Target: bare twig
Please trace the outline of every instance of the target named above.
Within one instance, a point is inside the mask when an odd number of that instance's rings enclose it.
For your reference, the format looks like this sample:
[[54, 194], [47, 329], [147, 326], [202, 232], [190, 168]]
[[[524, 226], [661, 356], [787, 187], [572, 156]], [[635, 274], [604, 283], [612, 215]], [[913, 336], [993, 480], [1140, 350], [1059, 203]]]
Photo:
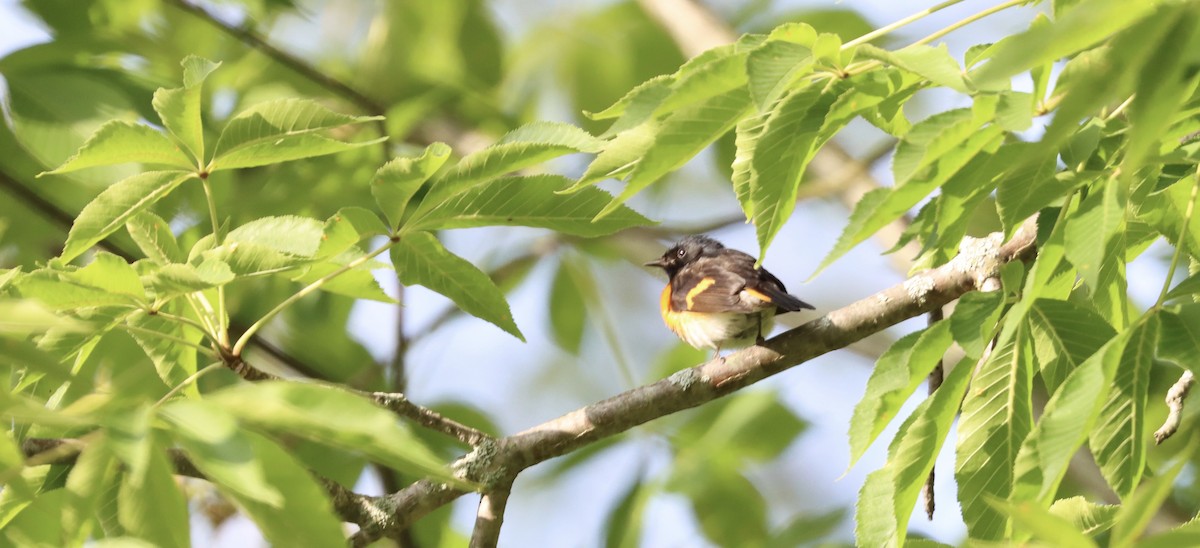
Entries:
[[[931, 468], [922, 491], [923, 498], [925, 502], [925, 511], [928, 519], [933, 520], [936, 505], [935, 500], [935, 475], [936, 463]], [[944, 366], [943, 359], [939, 358], [928, 377], [928, 396], [932, 397], [944, 381]], [[931, 311], [928, 316], [928, 325], [931, 327], [944, 319], [944, 311], [940, 307]]]
[[1195, 380], [1191, 370], [1186, 370], [1167, 392], [1165, 402], [1169, 409], [1169, 413], [1163, 424], [1153, 435], [1158, 445], [1176, 433], [1181, 423], [1185, 401]]
[[470, 548], [493, 548], [497, 546], [500, 530], [503, 522], [504, 512], [511, 490], [511, 480], [508, 480], [490, 491], [482, 495], [477, 512], [477, 516], [470, 544]]
[[374, 392], [365, 394], [379, 405], [430, 429], [443, 433], [471, 446], [477, 446], [493, 438], [484, 432], [445, 417], [430, 409], [411, 402], [401, 393]]

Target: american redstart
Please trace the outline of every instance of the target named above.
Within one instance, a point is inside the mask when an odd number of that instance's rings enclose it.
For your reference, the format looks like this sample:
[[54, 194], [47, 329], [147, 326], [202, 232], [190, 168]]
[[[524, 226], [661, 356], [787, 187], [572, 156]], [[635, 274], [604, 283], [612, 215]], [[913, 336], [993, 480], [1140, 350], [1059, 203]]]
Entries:
[[667, 326], [686, 343], [697, 348], [714, 348], [718, 355], [722, 346], [742, 346], [755, 342], [762, 342], [764, 334], [769, 333], [776, 313], [797, 311], [814, 307], [789, 294], [781, 281], [766, 270], [755, 266], [756, 259], [744, 252], [727, 248], [718, 241], [703, 235], [687, 236], [657, 260], [644, 263], [649, 266], [662, 268], [670, 278], [660, 298], [661, 313]]

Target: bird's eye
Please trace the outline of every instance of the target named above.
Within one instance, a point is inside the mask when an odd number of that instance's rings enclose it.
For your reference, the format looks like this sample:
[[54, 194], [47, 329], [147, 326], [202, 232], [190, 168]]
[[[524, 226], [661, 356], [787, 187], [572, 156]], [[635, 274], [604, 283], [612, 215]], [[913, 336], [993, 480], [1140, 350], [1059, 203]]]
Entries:
[[686, 253], [686, 250], [684, 249], [679, 249], [678, 252], [678, 256], [681, 258], [685, 257]]

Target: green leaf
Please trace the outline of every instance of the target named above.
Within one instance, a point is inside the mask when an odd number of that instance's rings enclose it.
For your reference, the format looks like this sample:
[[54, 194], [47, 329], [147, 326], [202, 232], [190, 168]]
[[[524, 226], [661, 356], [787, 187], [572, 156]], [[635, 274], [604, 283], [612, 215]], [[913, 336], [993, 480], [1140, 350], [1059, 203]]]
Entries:
[[1131, 3], [1121, 0], [1090, 0], [1082, 7], [1068, 11], [1050, 25], [1036, 25], [999, 45], [991, 60], [972, 73], [971, 78], [981, 87], [987, 88], [1006, 83], [1010, 77], [1034, 67], [1055, 61], [1104, 40], [1137, 22], [1155, 7], [1155, 2], [1143, 2]]
[[944, 43], [936, 47], [918, 44], [893, 51], [886, 50], [867, 44], [858, 47], [858, 52], [860, 56], [881, 61], [919, 75], [925, 78], [937, 86], [947, 87], [963, 94], [971, 93], [963, 77], [963, 69], [951, 56], [947, 47]]
[[657, 116], [669, 113], [744, 86], [747, 81], [746, 53], [740, 53], [735, 43], [710, 49], [689, 60], [675, 73], [670, 92], [656, 106], [653, 114]]
[[942, 321], [935, 324], [927, 329], [909, 334], [895, 342], [878, 360], [867, 383], [865, 394], [855, 407], [849, 428], [850, 454], [849, 468], [853, 466], [892, 419], [896, 417], [901, 407], [909, 398], [942, 358], [952, 341], [950, 322]]
[[401, 283], [405, 285], [420, 285], [442, 294], [449, 298], [464, 311], [490, 322], [523, 341], [524, 337], [514, 322], [503, 293], [487, 275], [469, 262], [447, 250], [432, 233], [425, 232], [403, 233], [390, 254]]
[[143, 211], [129, 218], [126, 223], [126, 229], [139, 248], [146, 257], [159, 264], [180, 263], [184, 262], [186, 258], [168, 224], [165, 220], [150, 211]]
[[[197, 330], [163, 318], [156, 315], [150, 315], [140, 310], [129, 316], [127, 323], [131, 328], [129, 334], [153, 362], [159, 376], [167, 386], [174, 388], [197, 371], [196, 347], [184, 343], [198, 344], [204, 335]], [[193, 397], [200, 396], [194, 382], [185, 388], [185, 393]]]
[[1191, 367], [1195, 362], [1195, 358], [1200, 352], [1200, 304], [1188, 304], [1171, 307], [1163, 311], [1159, 316], [1161, 320], [1158, 355], [1164, 359], [1171, 360], [1183, 367]]
[[227, 263], [232, 271], [239, 276], [248, 276], [282, 272], [314, 262], [324, 236], [324, 223], [314, 219], [290, 215], [256, 219], [234, 229], [226, 236], [222, 245], [203, 252], [204, 261], [218, 260]]
[[1006, 501], [1014, 488], [1013, 465], [1022, 442], [1031, 430], [1033, 422], [1031, 397], [1033, 369], [1027, 326], [1011, 313], [990, 357], [979, 367], [963, 402], [958, 428], [956, 476], [960, 501], [971, 537], [986, 540], [1004, 538], [1008, 518], [987, 503], [990, 497]]
[[1158, 330], [1157, 316], [1150, 315], [1115, 337], [1068, 375], [1052, 396], [1036, 426], [1023, 441], [1015, 463], [1016, 482], [1011, 501], [1036, 501], [1048, 505], [1057, 491], [1072, 457], [1085, 440], [1095, 425], [1111, 388], [1119, 364], [1126, 354], [1145, 346], [1144, 341], [1154, 339]]
[[371, 190], [376, 202], [393, 229], [399, 227], [405, 210], [412, 198], [425, 182], [437, 172], [447, 160], [451, 153], [450, 147], [442, 143], [433, 143], [427, 147], [419, 157], [402, 157], [394, 159], [378, 169], [371, 184]]
[[619, 117], [605, 132], [601, 137], [609, 138], [642, 125], [653, 117], [659, 104], [670, 94], [674, 76], [668, 75], [660, 75], [638, 85], [610, 107], [599, 113], [591, 114], [585, 111], [584, 114], [595, 120]]
[[192, 175], [179, 171], [151, 171], [132, 176], [110, 186], [85, 206], [76, 218], [67, 238], [61, 257], [62, 261], [70, 261], [107, 236], [124, 226], [126, 222], [164, 197]]
[[1116, 493], [1124, 500], [1131, 495], [1139, 483], [1146, 466], [1146, 450], [1151, 437], [1146, 429], [1146, 409], [1151, 372], [1154, 364], [1158, 330], [1154, 329], [1133, 340], [1126, 348], [1119, 363], [1107, 398], [1089, 438], [1090, 449], [1105, 478]]
[[1051, 546], [1066, 548], [1088, 548], [1097, 547], [1096, 543], [1074, 527], [1071, 523], [1055, 514], [1041, 505], [1027, 501], [1012, 503], [998, 502], [992, 505], [1011, 518], [1014, 523], [1014, 536], [1021, 535], [1027, 533]]
[[1045, 384], [1051, 393], [1057, 389], [1069, 374], [1116, 335], [1112, 327], [1100, 316], [1093, 311], [1071, 302], [1043, 298], [1035, 300], [1028, 313], [1029, 329], [1035, 357]]
[[16, 281], [16, 288], [22, 297], [35, 300], [54, 310], [70, 310], [93, 307], [138, 305], [137, 301], [130, 295], [114, 293], [102, 288], [82, 283], [73, 279], [65, 273], [49, 270], [38, 270], [23, 276]]
[[235, 274], [227, 263], [215, 258], [204, 259], [197, 267], [190, 264], [168, 264], [152, 271], [143, 278], [145, 285], [153, 291], [157, 299], [167, 299], [180, 295], [216, 287], [230, 283], [235, 279]]
[[1099, 504], [1091, 502], [1081, 496], [1056, 500], [1049, 508], [1050, 513], [1068, 522], [1071, 528], [1086, 535], [1095, 535], [1110, 529], [1115, 521], [1115, 517], [1120, 507], [1119, 505]]
[[794, 210], [799, 182], [807, 166], [825, 140], [833, 135], [823, 131], [827, 115], [840, 94], [840, 90], [826, 93], [819, 86], [811, 85], [795, 91], [786, 96], [773, 107], [771, 115], [766, 120], [750, 161], [749, 193], [760, 251], [759, 260], [763, 259], [770, 243]]
[[1197, 445], [1194, 440], [1183, 453], [1179, 456], [1174, 464], [1161, 472], [1125, 500], [1117, 514], [1110, 538], [1109, 546], [1115, 548], [1124, 548], [1134, 546], [1136, 540], [1143, 533], [1166, 500], [1171, 496], [1175, 480], [1195, 452]]
[[204, 474], [207, 479], [233, 495], [235, 499], [253, 501], [263, 505], [279, 508], [283, 505], [284, 499], [280, 491], [267, 481], [264, 462], [257, 459], [247, 434], [241, 430], [233, 416], [212, 402], [178, 399], [164, 406], [160, 414], [172, 424], [171, 435], [187, 454], [192, 463]]
[[871, 190], [857, 204], [848, 224], [831, 251], [817, 268], [818, 273], [882, 227], [904, 214], [932, 191], [945, 183], [979, 153], [996, 149], [1003, 140], [1003, 131], [996, 125], [984, 125], [988, 120], [986, 113], [974, 112], [968, 109], [958, 109], [931, 116], [909, 131], [897, 148], [893, 161], [895, 187]]
[[137, 163], [166, 166], [184, 169], [190, 169], [195, 167], [181, 151], [163, 135], [149, 126], [117, 120], [113, 120], [100, 127], [83, 145], [77, 152], [56, 168], [40, 175], [66, 173], [92, 167], [105, 166], [129, 163]]
[[606, 548], [636, 548], [639, 544], [643, 527], [645, 511], [648, 504], [656, 490], [639, 479], [632, 483], [620, 498], [618, 503], [609, 511], [602, 529]]
[[194, 160], [193, 166], [202, 165], [205, 159], [204, 130], [201, 117], [202, 85], [207, 76], [221, 65], [195, 55], [190, 55], [182, 61], [184, 87], [172, 89], [160, 88], [155, 92], [152, 103], [163, 124], [191, 155]]
[[336, 387], [287, 381], [267, 381], [251, 384], [241, 384], [212, 393], [206, 400], [235, 415], [241, 422], [273, 433], [291, 435], [362, 454], [379, 463], [411, 474], [462, 484], [450, 474], [449, 469], [392, 413], [359, 396]]
[[578, 356], [587, 320], [587, 307], [583, 291], [577, 278], [588, 275], [587, 269], [576, 265], [565, 256], [560, 262], [553, 278], [547, 302], [551, 333], [555, 341], [561, 348], [574, 355]]
[[1126, 191], [1119, 181], [1110, 179], [1102, 183], [1102, 187], [1090, 193], [1077, 210], [1067, 220], [1064, 236], [1066, 256], [1076, 268], [1081, 278], [1094, 292], [1100, 290], [1101, 267], [1107, 263], [1123, 260], [1123, 246], [1117, 245], [1125, 228], [1126, 200]]
[[923, 401], [901, 426], [889, 448], [887, 461], [883, 468], [870, 474], [860, 492], [857, 507], [855, 536], [857, 544], [863, 546], [904, 546], [908, 521], [920, 491], [952, 426], [957, 411], [971, 376], [972, 368], [970, 362], [962, 361], [952, 369], [941, 387], [931, 396]]
[[[399, 302], [385, 293], [370, 270], [365, 267], [361, 267], [347, 271], [328, 281], [319, 288], [324, 291], [357, 299], [363, 299], [392, 304]], [[325, 262], [314, 264], [292, 279], [302, 284], [309, 284], [343, 267], [342, 261], [336, 262]]]
[[145, 301], [146, 293], [137, 273], [132, 266], [123, 259], [110, 253], [101, 251], [96, 253], [91, 263], [76, 271], [64, 273], [64, 277], [84, 285], [98, 288], [113, 293], [127, 296], [136, 301]]
[[1176, 548], [1182, 546], [1194, 546], [1200, 543], [1200, 520], [1193, 520], [1177, 527], [1153, 536], [1139, 540], [1136, 545], [1140, 548]]
[[66, 493], [61, 517], [62, 541], [65, 545], [83, 545], [93, 534], [94, 515], [101, 501], [102, 489], [116, 479], [118, 472], [116, 460], [104, 443], [104, 438], [90, 441], [77, 459], [67, 478], [65, 487]]
[[481, 183], [489, 179], [542, 163], [557, 157], [576, 152], [596, 153], [602, 150], [604, 143], [581, 129], [567, 124], [539, 121], [518, 128], [505, 135], [493, 145], [465, 157], [454, 167], [435, 179], [417, 214], [440, 205], [445, 201], [475, 188]]
[[[668, 173], [677, 169], [722, 135], [732, 129], [737, 122], [750, 108], [750, 98], [745, 88], [738, 88], [671, 113], [657, 126], [652, 143], [643, 150], [634, 164], [627, 184], [623, 192], [596, 216], [598, 220], [621, 209], [621, 205], [633, 196]], [[593, 163], [600, 163], [602, 153]], [[586, 173], [581, 183], [589, 177]], [[592, 165], [587, 170], [592, 172]]]
[[996, 208], [1007, 235], [1011, 235], [1014, 230], [1027, 218], [1043, 208], [1051, 205], [1055, 202], [1088, 181], [1072, 171], [1056, 172], [1056, 159], [1054, 155], [1042, 154], [1040, 159], [1027, 163], [1012, 176], [1001, 179], [996, 192]]
[[606, 235], [631, 227], [652, 224], [649, 220], [627, 207], [620, 206], [612, 213], [593, 221], [596, 217], [612, 200], [611, 195], [597, 188], [586, 188], [570, 194], [556, 193], [570, 184], [570, 180], [558, 175], [538, 175], [534, 176], [503, 177], [480, 185], [468, 192], [443, 202], [412, 222], [411, 229], [431, 230], [487, 226], [515, 225], [545, 228], [572, 235], [591, 237]]
[[745, 69], [749, 79], [748, 88], [759, 110], [766, 110], [788, 91], [797, 79], [812, 72], [813, 62], [811, 46], [816, 38], [816, 32], [807, 25], [799, 24], [812, 34], [811, 41], [806, 46], [804, 40], [770, 40], [749, 53], [745, 65]]
[[962, 347], [966, 355], [975, 358], [981, 357], [987, 346], [992, 341], [1001, 312], [1004, 299], [1001, 292], [981, 292], [977, 291], [965, 294], [959, 299], [949, 320], [950, 328], [954, 341]]
[[1200, 272], [1197, 272], [1170, 289], [1166, 296], [1166, 301], [1170, 301], [1184, 297], [1194, 295], [1200, 292]]
[[258, 166], [335, 153], [382, 142], [386, 137], [364, 142], [345, 142], [319, 135], [315, 132], [349, 125], [381, 120], [380, 116], [350, 116], [331, 111], [312, 100], [302, 99], [282, 99], [262, 103], [249, 108], [231, 119], [219, 137], [210, 166], [210, 171]]
[[187, 546], [190, 542], [187, 502], [177, 485], [170, 465], [161, 450], [148, 451], [148, 460], [142, 473], [127, 472], [120, 485], [118, 497], [118, 516], [120, 523], [130, 535], [138, 537], [159, 546]]

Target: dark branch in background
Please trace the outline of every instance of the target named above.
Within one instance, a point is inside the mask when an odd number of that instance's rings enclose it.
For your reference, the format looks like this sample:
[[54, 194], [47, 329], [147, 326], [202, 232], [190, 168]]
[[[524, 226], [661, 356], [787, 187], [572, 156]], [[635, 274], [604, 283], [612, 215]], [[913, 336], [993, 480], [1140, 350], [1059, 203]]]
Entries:
[[[933, 519], [936, 506], [935, 497], [935, 476], [936, 462], [931, 468], [922, 491], [923, 498], [925, 502], [925, 512], [929, 520]], [[928, 387], [928, 396], [932, 397], [944, 381], [944, 358], [939, 358], [934, 366], [927, 379]], [[928, 326], [933, 327], [936, 323], [944, 319], [944, 311], [940, 307], [931, 311], [928, 315]]]
[[1195, 381], [1194, 376], [1191, 370], [1186, 370], [1167, 392], [1165, 402], [1169, 409], [1169, 413], [1162, 426], [1153, 434], [1156, 444], [1160, 444], [1176, 433], [1181, 423], [1185, 401]]
[[363, 110], [373, 115], [383, 115], [386, 109], [379, 103], [353, 87], [325, 73], [302, 60], [283, 51], [268, 43], [266, 39], [249, 27], [237, 27], [221, 20], [203, 8], [185, 0], [166, 0], [166, 3], [193, 15], [206, 22], [221, 32], [234, 38], [252, 49], [259, 51], [275, 61], [330, 92], [347, 99]]
[[[484, 486], [483, 492], [489, 492], [526, 468], [663, 416], [709, 402], [818, 356], [846, 346], [874, 332], [945, 305], [977, 287], [977, 283], [994, 276], [1001, 265], [1014, 260], [1031, 260], [1035, 255], [1036, 226], [1032, 221], [1026, 222], [1009, 243], [985, 253], [961, 255], [944, 266], [915, 275], [907, 281], [835, 311], [756, 346], [729, 355], [722, 361], [714, 361], [681, 371], [665, 379], [633, 389], [603, 401], [585, 407], [525, 431], [479, 446], [454, 464], [461, 475]], [[401, 491], [381, 497], [378, 506], [394, 509], [386, 522], [359, 523], [362, 529], [351, 538], [354, 545], [364, 546], [394, 530], [405, 528], [427, 513], [466, 493], [430, 480], [421, 480]]]

